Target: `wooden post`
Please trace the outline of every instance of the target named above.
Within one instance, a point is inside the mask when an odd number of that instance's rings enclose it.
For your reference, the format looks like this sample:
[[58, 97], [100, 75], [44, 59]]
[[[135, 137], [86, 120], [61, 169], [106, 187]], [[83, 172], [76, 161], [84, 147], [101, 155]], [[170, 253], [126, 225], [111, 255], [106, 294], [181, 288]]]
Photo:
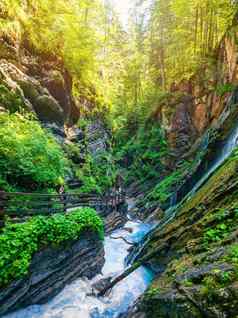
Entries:
[[0, 231], [5, 225], [5, 219], [4, 221], [5, 214], [4, 210], [5, 210], [6, 201], [7, 197], [6, 199], [6, 193], [2, 191], [0, 191]]
[[63, 194], [63, 211], [66, 212], [67, 212], [67, 196], [65, 192]]

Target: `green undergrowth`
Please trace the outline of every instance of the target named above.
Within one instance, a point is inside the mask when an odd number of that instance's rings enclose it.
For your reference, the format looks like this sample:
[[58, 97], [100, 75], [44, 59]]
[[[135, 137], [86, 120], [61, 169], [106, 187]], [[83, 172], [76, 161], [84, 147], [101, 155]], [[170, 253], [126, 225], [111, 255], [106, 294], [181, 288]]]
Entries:
[[50, 134], [41, 128], [40, 124], [33, 118], [28, 116], [24, 116], [20, 114], [0, 114], [0, 187], [7, 191], [16, 190], [29, 190], [33, 191], [46, 190], [51, 188], [55, 188], [57, 185], [62, 184], [68, 168], [68, 163], [61, 148]]
[[[96, 153], [91, 153], [89, 149], [89, 142], [88, 137], [87, 127], [99, 119], [93, 118], [82, 118], [78, 122], [78, 126], [82, 131], [84, 136], [82, 139], [80, 144], [73, 144], [67, 145], [66, 151], [67, 155], [71, 160], [72, 164], [72, 169], [74, 173], [76, 179], [80, 180], [81, 186], [74, 191], [81, 193], [93, 193], [102, 194], [114, 186], [117, 176], [119, 172], [119, 166], [116, 161], [112, 149], [111, 140], [109, 135], [107, 141], [107, 149], [101, 149], [95, 152]], [[94, 134], [94, 140], [100, 140], [101, 136]], [[102, 121], [101, 123], [105, 129], [106, 124]]]
[[[130, 138], [126, 140], [124, 144], [120, 141], [116, 140], [114, 154], [117, 161], [123, 166], [127, 167], [126, 183], [129, 184], [137, 180], [142, 185], [144, 182], [159, 178], [164, 167], [165, 158], [168, 154], [168, 149], [163, 132], [159, 124], [153, 123], [146, 123], [140, 127], [135, 135]], [[116, 139], [120, 137], [119, 135]]]
[[85, 155], [85, 161], [83, 165], [75, 168], [75, 172], [78, 179], [82, 182], [82, 186], [78, 190], [83, 193], [92, 193], [90, 192], [101, 194], [111, 188], [115, 183], [116, 177], [118, 173], [117, 166], [114, 160], [110, 151], [106, 152], [103, 152], [94, 157], [90, 154]]
[[81, 234], [86, 231], [89, 230], [97, 233], [100, 240], [103, 240], [103, 222], [93, 209], [89, 208], [80, 208], [68, 214], [55, 214], [54, 216], [50, 217], [37, 216], [22, 224], [15, 224], [8, 222], [0, 236], [0, 287], [8, 284], [12, 281], [24, 277], [28, 273], [33, 254], [47, 246], [53, 246], [57, 247], [63, 243], [79, 239]]
[[0, 83], [0, 105], [4, 107], [6, 109], [11, 113], [18, 111], [19, 111], [24, 108], [24, 104], [20, 96], [14, 92], [9, 90], [6, 86]]
[[174, 190], [178, 188], [182, 183], [184, 181], [184, 177], [188, 172], [191, 165], [191, 163], [187, 161], [183, 161], [182, 165], [176, 170], [172, 173], [165, 177], [163, 180], [156, 184], [154, 188], [145, 196], [144, 200], [146, 201], [155, 202], [159, 202], [160, 204], [164, 204], [172, 195]]

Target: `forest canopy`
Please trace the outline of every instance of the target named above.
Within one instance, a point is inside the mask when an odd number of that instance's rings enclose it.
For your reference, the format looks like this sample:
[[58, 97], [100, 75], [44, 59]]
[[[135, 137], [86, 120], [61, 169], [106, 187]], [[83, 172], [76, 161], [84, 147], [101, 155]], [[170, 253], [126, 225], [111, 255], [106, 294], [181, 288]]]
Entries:
[[95, 93], [98, 106], [106, 105], [111, 111], [111, 116], [121, 118], [117, 124], [123, 122], [123, 118], [128, 117], [130, 113], [142, 112], [143, 116], [148, 112], [164, 91], [167, 91], [172, 83], [191, 76], [201, 63], [210, 63], [213, 52], [227, 29], [232, 23], [236, 6], [235, 2], [230, 0], [155, 0], [149, 1], [148, 10], [143, 10], [143, 4], [149, 0], [133, 1], [133, 8], [128, 27], [124, 27], [110, 1], [93, 0], [53, 0], [3, 0], [0, 4], [0, 30], [1, 36], [14, 38], [20, 46], [27, 41], [32, 50], [45, 54], [54, 54], [60, 57], [73, 77], [74, 85], [74, 94], [78, 96]]

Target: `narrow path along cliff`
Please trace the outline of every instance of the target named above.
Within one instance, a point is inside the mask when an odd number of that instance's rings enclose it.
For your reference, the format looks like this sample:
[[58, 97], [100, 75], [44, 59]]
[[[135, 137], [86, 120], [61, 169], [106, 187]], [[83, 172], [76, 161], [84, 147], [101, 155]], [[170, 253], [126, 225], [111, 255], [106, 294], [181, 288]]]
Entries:
[[92, 0], [26, 0], [1, 0], [0, 5], [0, 318], [237, 318], [238, 308], [238, 51], [238, 1], [226, 0]]

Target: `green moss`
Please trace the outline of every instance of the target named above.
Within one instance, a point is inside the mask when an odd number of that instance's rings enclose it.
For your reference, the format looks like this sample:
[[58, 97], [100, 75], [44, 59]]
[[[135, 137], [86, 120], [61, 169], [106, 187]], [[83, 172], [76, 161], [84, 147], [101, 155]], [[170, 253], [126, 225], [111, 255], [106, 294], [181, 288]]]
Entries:
[[33, 106], [36, 101], [36, 100], [40, 95], [40, 94], [35, 87], [30, 81], [26, 81], [20, 80], [22, 81], [18, 81], [18, 83], [22, 89], [26, 98], [30, 100], [33, 104]]
[[7, 223], [0, 237], [0, 287], [8, 284], [12, 281], [27, 275], [32, 258], [35, 252], [47, 246], [58, 246], [65, 242], [79, 239], [82, 233], [88, 230], [95, 232], [98, 234], [99, 239], [103, 239], [103, 223], [94, 210], [90, 208], [80, 208], [68, 214], [57, 214], [51, 217], [43, 217], [41, 216], [35, 217], [22, 224], [17, 224]]
[[122, 164], [127, 166], [126, 175], [126, 183], [130, 184], [135, 181], [139, 181], [141, 185], [148, 181], [159, 180], [161, 179], [161, 176], [165, 166], [164, 161], [168, 154], [168, 147], [162, 130], [159, 123], [146, 123], [138, 129], [137, 134], [130, 138], [128, 137], [124, 144], [121, 143], [121, 136], [116, 136], [116, 146], [114, 150], [114, 155], [117, 161]]
[[216, 91], [218, 95], [218, 96], [222, 96], [227, 93], [231, 93], [235, 90], [236, 86], [231, 83], [225, 83], [227, 84], [219, 85], [216, 87]]
[[188, 171], [190, 166], [191, 166], [191, 163], [187, 161], [183, 161], [183, 162], [180, 168], [171, 174], [166, 177], [156, 185], [152, 191], [148, 193], [148, 195], [143, 199], [146, 201], [150, 201], [154, 202], [155, 201], [160, 203], [161, 204], [165, 203], [171, 196], [174, 189], [175, 189], [181, 185], [183, 181], [183, 177], [185, 176]]
[[238, 269], [238, 243], [235, 243], [230, 246], [228, 254], [225, 258], [225, 260], [230, 262], [236, 266]]
[[146, 292], [144, 296], [146, 298], [144, 299], [150, 300], [148, 299], [152, 298], [160, 293], [160, 289], [157, 287], [150, 287]]
[[[198, 207], [199, 205], [203, 204], [207, 201], [211, 200], [214, 195], [218, 192], [222, 192], [222, 189], [225, 189], [227, 183], [232, 177], [236, 175], [237, 171], [238, 163], [236, 160], [227, 160], [224, 165], [218, 169], [215, 173], [208, 181], [195, 195], [184, 203], [181, 209], [181, 213], [191, 210]], [[234, 180], [234, 183], [238, 183], [238, 180]]]

